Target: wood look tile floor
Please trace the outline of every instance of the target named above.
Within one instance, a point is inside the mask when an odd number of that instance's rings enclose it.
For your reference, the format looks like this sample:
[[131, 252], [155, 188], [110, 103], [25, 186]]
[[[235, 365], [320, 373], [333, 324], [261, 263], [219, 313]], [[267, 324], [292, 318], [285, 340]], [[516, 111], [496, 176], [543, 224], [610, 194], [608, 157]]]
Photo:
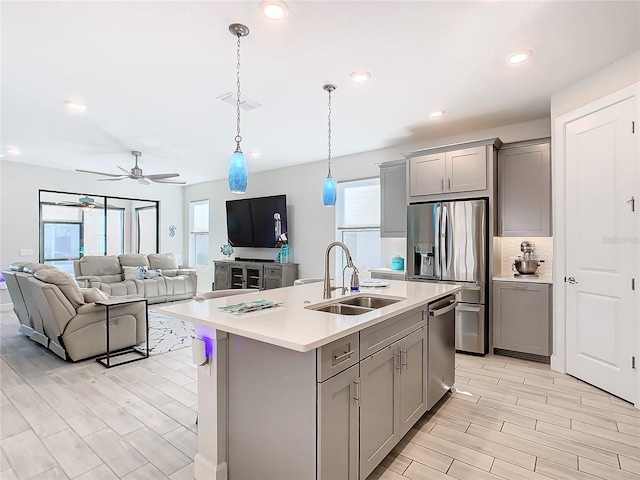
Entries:
[[[193, 478], [193, 460], [197, 447], [196, 407], [197, 403], [196, 374], [188, 348], [108, 370], [92, 360], [69, 364], [17, 332], [18, 322], [13, 312], [0, 312], [0, 479], [55, 479], [102, 480], [110, 479], [189, 480]], [[640, 411], [628, 403], [569, 376], [552, 372], [548, 365], [500, 356], [478, 357], [458, 354], [456, 358], [456, 389], [423, 417], [368, 479], [373, 480], [482, 479], [509, 480], [588, 480], [640, 479]]]

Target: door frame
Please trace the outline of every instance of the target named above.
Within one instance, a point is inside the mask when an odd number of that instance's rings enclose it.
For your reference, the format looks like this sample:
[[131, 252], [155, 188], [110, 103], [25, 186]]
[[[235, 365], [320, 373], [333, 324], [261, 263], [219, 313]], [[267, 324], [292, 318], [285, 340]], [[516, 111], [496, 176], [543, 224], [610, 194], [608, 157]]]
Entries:
[[[564, 281], [567, 260], [564, 248], [566, 244], [566, 181], [565, 134], [567, 124], [629, 98], [635, 97], [636, 109], [640, 103], [640, 83], [635, 83], [556, 118], [553, 127], [552, 150], [552, 183], [553, 245], [554, 256], [553, 267], [553, 353], [551, 357], [551, 369], [566, 374], [566, 285]], [[635, 368], [640, 369], [640, 288], [637, 287], [635, 311], [635, 350], [639, 365]], [[640, 191], [638, 197], [638, 213], [635, 217], [634, 231], [636, 239], [640, 238]], [[636, 138], [635, 142], [636, 158], [640, 150], [640, 118], [636, 114]], [[635, 406], [640, 409], [640, 373], [638, 371], [635, 401]], [[640, 254], [636, 260], [635, 277], [640, 284]], [[640, 190], [640, 169], [639, 167], [638, 184]]]

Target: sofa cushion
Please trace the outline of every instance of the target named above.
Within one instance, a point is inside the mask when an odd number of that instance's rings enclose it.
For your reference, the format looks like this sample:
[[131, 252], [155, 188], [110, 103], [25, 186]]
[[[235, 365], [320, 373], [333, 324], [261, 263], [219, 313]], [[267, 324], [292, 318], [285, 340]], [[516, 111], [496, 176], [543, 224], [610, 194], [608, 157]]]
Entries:
[[134, 294], [138, 293], [134, 280], [124, 280], [124, 281], [109, 283], [102, 283], [99, 288], [111, 296], [122, 296]]
[[98, 288], [93, 287], [91, 288], [82, 288], [80, 289], [84, 297], [85, 303], [91, 303], [102, 300], [105, 300], [109, 298], [108, 294], [98, 289]]
[[143, 266], [144, 267], [149, 267], [149, 261], [147, 255], [141, 254], [122, 254], [118, 256], [119, 263], [122, 267], [126, 266], [135, 267]]
[[82, 276], [98, 276], [105, 281], [109, 281], [104, 277], [113, 276], [120, 276], [121, 279], [122, 272], [118, 257], [114, 255], [101, 256], [95, 255], [97, 256], [84, 256], [79, 262], [80, 272]]
[[25, 265], [23, 268], [23, 272], [31, 274], [33, 274], [37, 271], [50, 268], [58, 269], [58, 268], [52, 265], [43, 264], [39, 263], [30, 263], [32, 264]]
[[152, 270], [154, 269], [148, 269], [146, 273], [145, 278], [152, 279], [156, 277], [159, 277], [163, 276], [162, 270], [158, 269]]
[[154, 270], [157, 269], [165, 270], [178, 269], [178, 265], [177, 260], [175, 255], [171, 253], [167, 254], [149, 254], [147, 255], [149, 262], [149, 267]]
[[146, 278], [147, 268], [143, 266], [123, 266], [123, 280], [140, 280]]
[[10, 265], [9, 270], [12, 271], [16, 271], [20, 272], [24, 270], [24, 267], [31, 265], [33, 265], [33, 262], [15, 262]]
[[46, 268], [36, 271], [34, 274], [35, 278], [46, 283], [55, 284], [69, 301], [73, 307], [77, 309], [81, 305], [85, 304], [84, 297], [77, 282], [74, 277], [67, 273], [55, 268]]

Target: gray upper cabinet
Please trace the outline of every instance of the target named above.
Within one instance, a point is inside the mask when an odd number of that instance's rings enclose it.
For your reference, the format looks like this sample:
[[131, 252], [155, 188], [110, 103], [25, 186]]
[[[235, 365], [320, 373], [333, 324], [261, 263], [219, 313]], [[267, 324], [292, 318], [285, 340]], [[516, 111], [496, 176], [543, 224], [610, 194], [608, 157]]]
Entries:
[[380, 237], [406, 237], [406, 207], [407, 203], [406, 194], [406, 160], [390, 162], [380, 164], [381, 212], [381, 222]]
[[410, 197], [451, 193], [487, 190], [487, 153], [486, 146], [478, 146], [469, 148], [413, 157], [409, 161], [409, 179]]
[[498, 152], [498, 198], [500, 214], [499, 231], [499, 236], [551, 236], [551, 181], [550, 142], [545, 139], [536, 144], [529, 142], [504, 145]]

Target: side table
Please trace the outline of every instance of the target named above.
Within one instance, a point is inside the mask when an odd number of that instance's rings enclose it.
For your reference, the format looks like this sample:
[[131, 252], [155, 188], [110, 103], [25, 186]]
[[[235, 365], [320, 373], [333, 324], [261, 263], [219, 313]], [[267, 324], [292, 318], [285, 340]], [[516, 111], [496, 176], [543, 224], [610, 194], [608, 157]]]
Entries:
[[[148, 303], [146, 298], [138, 295], [131, 295], [124, 297], [112, 297], [104, 300], [96, 301], [94, 304], [105, 307], [106, 335], [106, 354], [96, 358], [96, 361], [108, 368], [125, 364], [144, 359], [149, 357], [149, 330]], [[110, 315], [110, 308], [116, 306], [135, 303], [144, 301], [145, 307], [145, 321], [146, 343], [146, 348], [141, 350], [133, 346], [112, 353], [110, 347], [110, 327], [109, 323]], [[111, 363], [111, 358], [123, 355], [129, 353], [134, 353], [140, 355], [140, 357], [116, 363]]]

